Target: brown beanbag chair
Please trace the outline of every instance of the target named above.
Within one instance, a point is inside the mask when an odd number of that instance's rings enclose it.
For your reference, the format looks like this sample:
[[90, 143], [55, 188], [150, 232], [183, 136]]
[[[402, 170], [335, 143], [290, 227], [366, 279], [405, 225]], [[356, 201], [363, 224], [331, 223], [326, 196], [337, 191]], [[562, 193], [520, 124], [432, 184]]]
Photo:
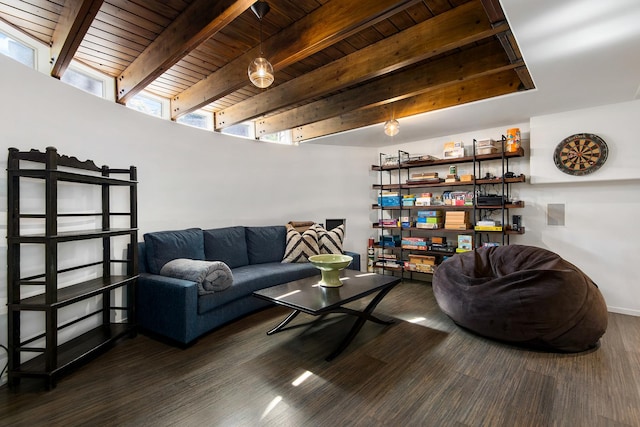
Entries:
[[595, 346], [606, 330], [608, 317], [606, 304], [597, 286], [582, 271], [553, 252], [541, 248], [518, 245], [508, 245], [495, 247], [483, 247], [470, 252], [458, 254], [443, 262], [436, 270], [433, 277], [433, 291], [439, 307], [457, 324], [485, 337], [543, 350], [570, 352], [584, 351]]

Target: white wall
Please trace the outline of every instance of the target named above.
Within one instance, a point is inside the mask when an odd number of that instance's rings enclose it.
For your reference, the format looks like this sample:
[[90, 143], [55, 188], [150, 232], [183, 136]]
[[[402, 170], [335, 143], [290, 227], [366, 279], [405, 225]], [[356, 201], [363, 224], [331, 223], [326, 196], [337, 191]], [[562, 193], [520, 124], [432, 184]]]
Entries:
[[[0, 91], [3, 95], [0, 111], [2, 121], [0, 146], [5, 153], [0, 160], [0, 168], [6, 169], [7, 148], [14, 147], [23, 150], [57, 147], [59, 153], [92, 160], [98, 165], [126, 168], [134, 164], [138, 169], [138, 196], [140, 240], [144, 232], [191, 227], [210, 228], [237, 225], [261, 225], [284, 224], [290, 220], [312, 220], [323, 223], [326, 218], [347, 218], [346, 249], [365, 254], [371, 227], [366, 219], [370, 211], [371, 164], [375, 162], [375, 153], [372, 149], [313, 145], [287, 146], [245, 140], [196, 129], [144, 115], [117, 104], [94, 97], [47, 76], [31, 70], [4, 56], [0, 56]], [[3, 261], [0, 271], [0, 343], [7, 344], [6, 265]], [[0, 177], [0, 205], [3, 233], [6, 237], [6, 173]], [[0, 241], [0, 258], [6, 259], [6, 238]], [[6, 356], [0, 353], [0, 367], [6, 362]]]
[[[531, 183], [578, 183], [602, 181], [640, 180], [640, 168], [637, 163], [640, 158], [640, 144], [636, 143], [640, 130], [640, 100], [623, 103], [555, 114], [534, 117], [530, 119], [532, 139], [535, 143], [531, 153]], [[553, 159], [553, 153], [557, 145], [565, 138], [577, 133], [590, 133], [598, 135], [606, 142], [608, 149], [608, 159], [600, 169], [586, 176], [576, 177], [563, 173], [556, 168]]]
[[[530, 184], [531, 171], [528, 159], [510, 162], [512, 172], [527, 175], [527, 184], [512, 184], [513, 196], [525, 202], [525, 208], [511, 210], [509, 214], [521, 214], [526, 231], [524, 235], [511, 236], [511, 243], [539, 246], [555, 252], [579, 267], [597, 283], [604, 296], [610, 311], [640, 316], [640, 285], [634, 260], [638, 255], [638, 243], [640, 239], [640, 229], [636, 226], [637, 214], [640, 210], [640, 187], [637, 179], [606, 182], [586, 182], [577, 177], [558, 184]], [[525, 154], [534, 153], [538, 156], [551, 157], [555, 147], [564, 137], [581, 132], [602, 133], [609, 146], [613, 146], [617, 154], [611, 157], [599, 172], [608, 173], [607, 169], [616, 170], [624, 167], [630, 160], [626, 153], [637, 153], [635, 138], [638, 120], [618, 121], [620, 112], [638, 108], [638, 102], [633, 105], [613, 105], [596, 109], [597, 121], [592, 110], [567, 112], [556, 117], [532, 118], [530, 123], [507, 123], [502, 127], [436, 138], [413, 143], [383, 147], [380, 152], [391, 154], [401, 149], [412, 154], [429, 154], [441, 156], [443, 144], [448, 141], [461, 141], [470, 146], [473, 139], [499, 138], [509, 128], [518, 126], [521, 130]], [[547, 204], [565, 204], [565, 226], [547, 225]], [[545, 182], [545, 172], [539, 168], [536, 177]], [[549, 143], [548, 138], [553, 134], [553, 143]], [[637, 154], [630, 158], [637, 162]]]

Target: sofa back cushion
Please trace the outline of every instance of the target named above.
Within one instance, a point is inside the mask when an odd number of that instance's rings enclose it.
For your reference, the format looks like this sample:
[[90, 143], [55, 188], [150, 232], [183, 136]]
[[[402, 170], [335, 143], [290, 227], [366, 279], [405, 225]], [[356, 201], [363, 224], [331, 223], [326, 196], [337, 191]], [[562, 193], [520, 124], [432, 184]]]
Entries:
[[201, 260], [205, 260], [204, 247], [204, 242], [202, 230], [198, 228], [192, 228], [183, 230], [154, 232], [144, 234], [145, 248], [148, 271], [153, 274], [159, 274], [162, 267], [168, 262], [175, 259], [182, 258]]
[[261, 226], [257, 227], [245, 227], [245, 232], [247, 247], [248, 258], [250, 264], [260, 264], [272, 262], [281, 262], [283, 258], [285, 250], [285, 244], [286, 230], [285, 226]]
[[222, 261], [232, 269], [250, 264], [247, 252], [247, 245], [245, 235], [245, 228], [240, 226], [203, 230], [205, 260], [210, 261]]

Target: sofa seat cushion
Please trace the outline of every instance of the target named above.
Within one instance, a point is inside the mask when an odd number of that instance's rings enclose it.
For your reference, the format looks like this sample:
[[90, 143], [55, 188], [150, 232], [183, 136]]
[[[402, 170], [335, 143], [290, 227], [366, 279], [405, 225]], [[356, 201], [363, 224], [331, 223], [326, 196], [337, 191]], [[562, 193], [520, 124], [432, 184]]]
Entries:
[[216, 229], [203, 230], [205, 260], [210, 261], [221, 261], [233, 268], [248, 265], [249, 263], [245, 233], [245, 228], [242, 226], [235, 226]]
[[159, 274], [162, 267], [169, 261], [180, 258], [199, 260], [204, 260], [204, 242], [202, 230], [198, 228], [192, 228], [183, 230], [154, 232], [144, 234], [143, 238], [145, 242], [147, 266], [149, 272], [153, 274]]
[[483, 247], [470, 252], [458, 254], [442, 263], [435, 271], [432, 282], [434, 295], [440, 308], [457, 324], [486, 337], [544, 350], [570, 352], [579, 352], [594, 347], [606, 330], [608, 317], [606, 303], [598, 288], [589, 277], [575, 266], [551, 251], [536, 247], [520, 245], [509, 245], [497, 247]]
[[230, 302], [243, 297], [250, 296], [252, 292], [261, 289], [320, 274], [319, 270], [309, 263], [301, 264], [294, 263], [288, 264], [284, 264], [277, 262], [252, 265], [232, 269], [233, 279], [233, 284], [228, 288], [223, 291], [198, 297], [198, 313], [202, 314]]

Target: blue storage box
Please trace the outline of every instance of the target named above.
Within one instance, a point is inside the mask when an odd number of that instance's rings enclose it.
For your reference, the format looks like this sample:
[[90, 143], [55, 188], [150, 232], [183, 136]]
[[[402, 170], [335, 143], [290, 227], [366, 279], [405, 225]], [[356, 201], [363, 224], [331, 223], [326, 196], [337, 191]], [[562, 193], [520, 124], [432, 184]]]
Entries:
[[434, 210], [428, 210], [426, 211], [418, 211], [417, 215], [419, 216], [417, 217], [437, 217], [442, 216], [442, 211]]
[[401, 196], [379, 196], [378, 199], [378, 205], [385, 207], [393, 206], [397, 206], [399, 207], [401, 203]]
[[400, 236], [398, 235], [384, 235], [386, 236], [381, 236], [380, 243], [381, 246], [388, 247], [395, 247], [400, 245]]

